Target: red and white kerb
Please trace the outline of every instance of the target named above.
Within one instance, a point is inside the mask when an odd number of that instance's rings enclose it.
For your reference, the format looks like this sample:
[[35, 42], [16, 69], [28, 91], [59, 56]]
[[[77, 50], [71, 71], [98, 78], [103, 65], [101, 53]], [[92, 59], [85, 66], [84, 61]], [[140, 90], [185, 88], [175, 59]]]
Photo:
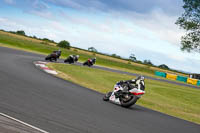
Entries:
[[59, 74], [57, 72], [47, 67], [49, 66], [46, 66], [47, 62], [38, 61], [33, 63], [35, 64], [35, 65], [39, 67], [41, 68], [39, 69], [41, 69], [48, 73], [56, 75], [57, 74]]

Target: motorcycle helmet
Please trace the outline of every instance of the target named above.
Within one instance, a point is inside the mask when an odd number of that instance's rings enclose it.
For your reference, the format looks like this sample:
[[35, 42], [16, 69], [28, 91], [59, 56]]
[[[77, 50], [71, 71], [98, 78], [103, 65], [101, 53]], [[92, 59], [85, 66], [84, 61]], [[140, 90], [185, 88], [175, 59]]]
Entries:
[[137, 76], [139, 77], [135, 80], [143, 80], [144, 82], [145, 77], [143, 76]]

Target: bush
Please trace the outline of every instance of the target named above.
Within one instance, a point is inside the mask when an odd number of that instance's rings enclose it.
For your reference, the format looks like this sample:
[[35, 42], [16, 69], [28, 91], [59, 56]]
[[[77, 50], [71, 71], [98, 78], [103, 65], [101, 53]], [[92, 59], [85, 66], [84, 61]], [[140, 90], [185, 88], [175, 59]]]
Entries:
[[15, 33], [21, 35], [26, 36], [25, 32], [22, 30], [18, 31]]
[[34, 34], [33, 38], [38, 39]]
[[51, 40], [47, 38], [43, 38], [42, 40], [47, 42], [54, 43], [55, 43], [54, 40]]
[[113, 54], [110, 56], [121, 59], [121, 57], [120, 56], [116, 54]]
[[168, 65], [162, 64], [157, 67], [164, 69], [169, 69], [169, 67], [167, 66]]
[[70, 49], [70, 43], [68, 41], [62, 40], [64, 41], [60, 41], [57, 45], [59, 47]]
[[149, 60], [144, 60], [143, 62], [144, 64], [153, 66], [153, 63]]

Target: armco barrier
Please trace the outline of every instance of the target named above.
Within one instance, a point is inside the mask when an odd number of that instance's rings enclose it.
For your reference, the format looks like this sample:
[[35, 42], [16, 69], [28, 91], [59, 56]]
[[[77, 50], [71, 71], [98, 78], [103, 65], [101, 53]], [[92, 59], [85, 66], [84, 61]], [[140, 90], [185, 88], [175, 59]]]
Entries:
[[158, 76], [173, 80], [181, 81], [184, 82], [188, 82], [186, 83], [191, 84], [200, 86], [200, 80], [186, 77], [172, 74], [162, 72], [156, 71], [155, 70], [155, 75]]
[[187, 82], [187, 77], [181, 76], [178, 75], [176, 80], [178, 81]]
[[158, 76], [166, 78], [166, 73], [157, 71], [156, 70], [155, 75]]
[[188, 78], [187, 81], [187, 83], [191, 84], [196, 85], [198, 81], [197, 79]]
[[177, 75], [167, 73], [166, 78], [169, 79], [176, 80], [177, 76]]
[[200, 86], [200, 80], [198, 80], [197, 83], [198, 86]]

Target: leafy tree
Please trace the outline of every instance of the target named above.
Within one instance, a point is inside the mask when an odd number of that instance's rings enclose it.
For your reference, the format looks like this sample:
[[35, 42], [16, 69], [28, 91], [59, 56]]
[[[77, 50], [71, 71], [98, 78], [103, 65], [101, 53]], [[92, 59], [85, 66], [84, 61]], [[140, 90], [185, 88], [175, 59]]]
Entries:
[[93, 52], [97, 52], [97, 50], [93, 47], [89, 47], [88, 50], [89, 51]]
[[143, 63], [147, 65], [153, 65], [153, 63], [149, 60], [144, 60]]
[[68, 41], [64, 40], [62, 41], [61, 41], [56, 45], [59, 47], [70, 49], [70, 43]]
[[22, 30], [20, 30], [16, 32], [17, 34], [21, 35], [26, 36], [25, 32]]
[[34, 34], [33, 38], [38, 39]]
[[178, 18], [176, 22], [176, 24], [180, 26], [180, 28], [185, 29], [186, 31], [186, 33], [183, 37], [182, 35], [181, 41], [182, 47], [181, 45], [181, 50], [185, 50], [189, 52], [193, 51], [200, 52], [200, 0], [183, 0], [184, 4], [183, 6], [184, 10], [184, 12], [181, 17]]
[[129, 57], [130, 60], [133, 61], [137, 61], [137, 60], [134, 54], [131, 54]]
[[162, 64], [158, 66], [159, 68], [168, 69], [170, 68], [166, 65], [164, 64]]

